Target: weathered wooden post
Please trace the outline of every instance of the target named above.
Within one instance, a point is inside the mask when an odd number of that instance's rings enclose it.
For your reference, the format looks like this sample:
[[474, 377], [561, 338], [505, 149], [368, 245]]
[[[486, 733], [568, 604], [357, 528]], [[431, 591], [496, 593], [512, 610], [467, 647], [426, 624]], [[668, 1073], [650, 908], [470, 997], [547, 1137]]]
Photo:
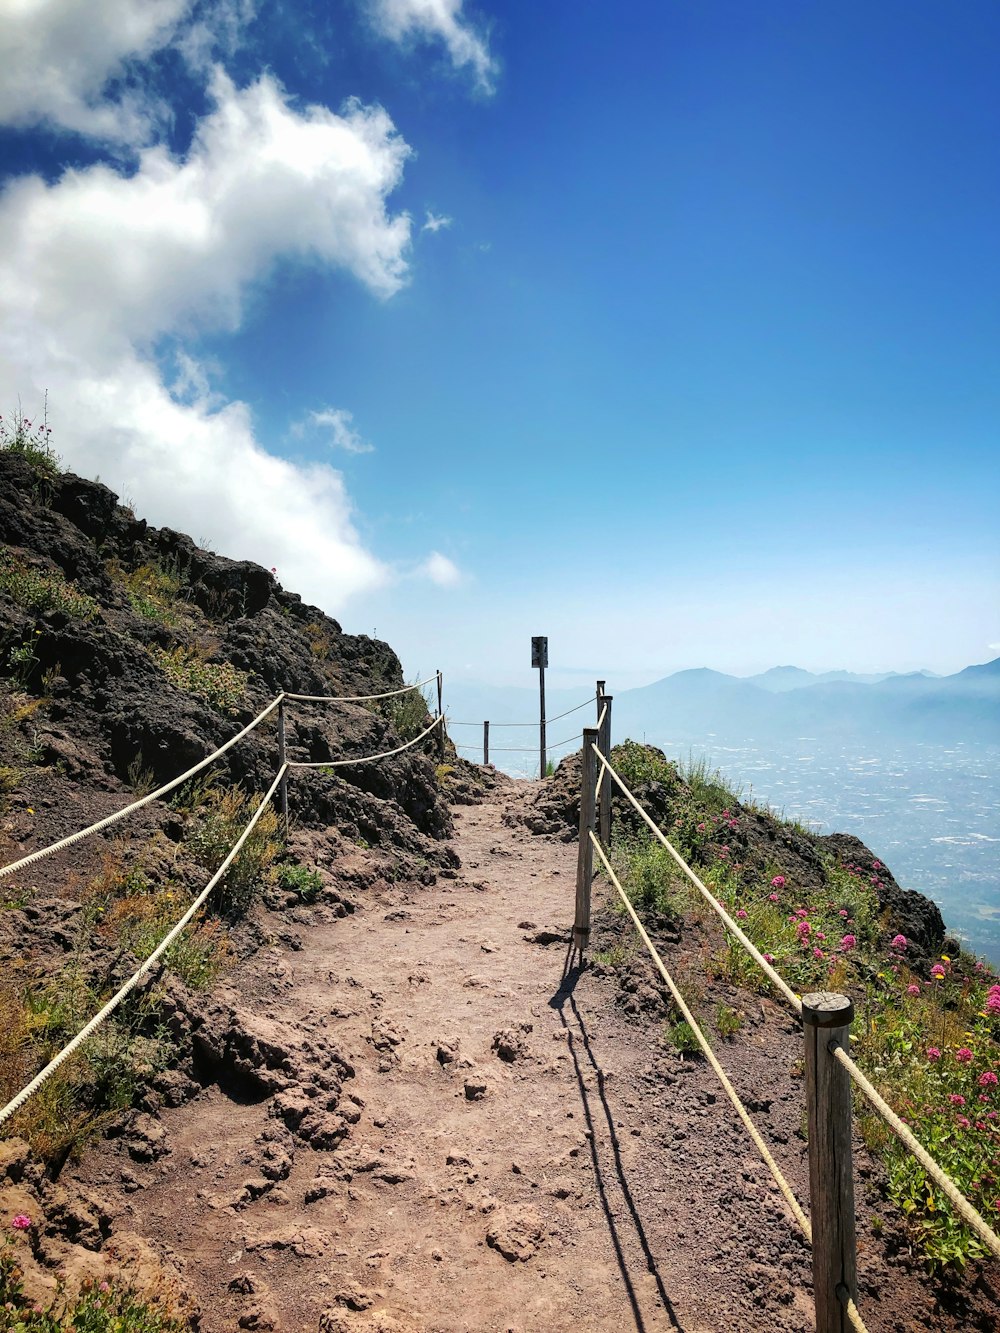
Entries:
[[593, 872], [593, 845], [589, 836], [595, 825], [597, 759], [593, 749], [599, 738], [596, 727], [583, 730], [578, 860], [573, 945], [582, 952], [589, 942], [591, 909], [591, 891]]
[[532, 667], [539, 669], [540, 703], [540, 731], [539, 735], [540, 751], [540, 762], [539, 781], [544, 780], [546, 775], [547, 761], [544, 673], [548, 663], [548, 643], [547, 636], [533, 636], [531, 641], [532, 645]]
[[484, 766], [489, 764], [489, 732], [490, 724], [488, 720], [484, 720], [483, 727], [483, 762]]
[[821, 991], [802, 996], [805, 1049], [805, 1074], [807, 1095], [814, 1295], [817, 1333], [848, 1333], [851, 1328], [846, 1305], [847, 1298], [857, 1299], [856, 1250], [851, 1131], [852, 1107], [850, 1077], [830, 1052], [834, 1042], [847, 1051], [855, 1006], [849, 996]]
[[604, 680], [596, 680], [596, 696], [598, 703], [598, 717], [600, 714], [600, 700], [604, 694], [606, 683]]
[[438, 711], [438, 717], [442, 719], [439, 723], [437, 729], [439, 762], [443, 764], [446, 756], [445, 741], [446, 741], [443, 717], [443, 678], [442, 673], [439, 668], [436, 673]]
[[[283, 698], [278, 704], [278, 753], [279, 767], [283, 768], [286, 762], [286, 735], [285, 706]], [[279, 794], [280, 807], [284, 828], [284, 834], [287, 841], [289, 830], [287, 783], [287, 772], [283, 772], [280, 783]]]
[[[612, 780], [606, 771], [602, 770], [603, 775], [600, 788], [599, 803], [599, 836], [605, 851], [609, 853], [611, 840], [612, 790]], [[598, 702], [603, 715], [599, 728], [598, 748], [605, 757], [610, 760], [611, 754], [611, 708], [614, 696], [603, 694]]]

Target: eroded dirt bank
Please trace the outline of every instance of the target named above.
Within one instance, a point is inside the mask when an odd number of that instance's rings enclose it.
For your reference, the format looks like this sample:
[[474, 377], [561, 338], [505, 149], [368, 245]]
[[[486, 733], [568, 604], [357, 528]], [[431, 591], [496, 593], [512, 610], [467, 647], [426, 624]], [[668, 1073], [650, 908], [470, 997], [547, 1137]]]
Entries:
[[[809, 1256], [778, 1194], [705, 1065], [662, 1046], [663, 999], [644, 968], [566, 970], [575, 867], [574, 845], [502, 822], [513, 793], [457, 811], [455, 843], [463, 871], [430, 885], [382, 886], [342, 919], [302, 910], [296, 928], [234, 972], [218, 1013], [236, 1014], [246, 1068], [273, 1070], [275, 1093], [236, 1073], [148, 1123], [145, 1134], [93, 1148], [73, 1176], [96, 1196], [117, 1231], [137, 1233], [175, 1268], [199, 1307], [205, 1333], [242, 1328], [297, 1330], [567, 1330], [572, 1329], [807, 1330], [812, 1327]], [[796, 1030], [775, 1005], [727, 989], [748, 1019], [722, 1056], [802, 1198], [807, 1194]], [[876, 1241], [862, 1222], [862, 1306], [871, 1331], [996, 1327], [995, 1274], [960, 1302], [926, 1281], [887, 1231]], [[877, 1171], [861, 1155], [861, 1192], [875, 1198]], [[670, 947], [681, 971], [696, 940]]]

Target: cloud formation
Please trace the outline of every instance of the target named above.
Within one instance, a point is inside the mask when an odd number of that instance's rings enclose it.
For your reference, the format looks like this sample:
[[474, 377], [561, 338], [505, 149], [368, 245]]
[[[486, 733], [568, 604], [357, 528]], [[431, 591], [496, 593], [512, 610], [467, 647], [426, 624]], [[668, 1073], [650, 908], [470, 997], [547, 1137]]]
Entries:
[[443, 41], [455, 68], [471, 68], [480, 91], [488, 93], [493, 91], [497, 67], [485, 40], [462, 15], [463, 0], [370, 0], [372, 14], [377, 28], [386, 38], [400, 44], [416, 40]]
[[433, 233], [451, 226], [453, 222], [452, 217], [441, 215], [435, 215], [429, 208], [426, 212], [426, 220], [422, 226], [420, 231], [428, 231]]
[[406, 282], [411, 219], [387, 211], [387, 200], [400, 181], [409, 150], [384, 110], [350, 103], [338, 115], [322, 107], [293, 108], [279, 85], [267, 75], [241, 90], [218, 70], [212, 80], [214, 110], [202, 120], [186, 157], [178, 160], [160, 146], [143, 150], [130, 176], [103, 164], [67, 172], [51, 186], [35, 175], [16, 179], [0, 195], [0, 403], [10, 404], [19, 396], [32, 411], [47, 388], [57, 445], [72, 467], [126, 488], [151, 520], [211, 534], [221, 550], [279, 567], [290, 585], [329, 608], [389, 580], [391, 572], [361, 545], [341, 475], [326, 465], [302, 467], [269, 454], [255, 438], [249, 410], [210, 393], [207, 369], [182, 350], [170, 384], [153, 354], [158, 342], [207, 328], [236, 328], [246, 293], [282, 257], [344, 270], [384, 299]]
[[140, 89], [125, 86], [114, 98], [101, 98], [108, 81], [125, 73], [127, 62], [144, 59], [170, 41], [193, 8], [193, 0], [63, 0], [29, 3], [22, 0], [0, 0], [0, 124], [24, 126], [43, 122], [104, 140], [133, 143], [147, 141], [154, 124], [165, 116], [165, 108], [150, 101]]
[[353, 414], [347, 410], [328, 407], [322, 410], [310, 412], [305, 421], [296, 423], [292, 428], [294, 434], [302, 436], [307, 426], [327, 432], [327, 440], [331, 448], [339, 449], [352, 454], [364, 454], [374, 452], [374, 445], [364, 439], [353, 426]]
[[419, 576], [427, 579], [439, 587], [449, 588], [458, 586], [464, 580], [460, 569], [448, 557], [434, 550], [427, 559], [419, 565], [416, 572]]

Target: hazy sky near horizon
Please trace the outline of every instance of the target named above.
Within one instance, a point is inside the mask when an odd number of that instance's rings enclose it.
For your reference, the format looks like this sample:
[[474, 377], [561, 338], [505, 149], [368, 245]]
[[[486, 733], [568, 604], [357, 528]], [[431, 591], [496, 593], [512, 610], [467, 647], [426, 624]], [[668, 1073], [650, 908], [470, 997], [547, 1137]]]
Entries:
[[782, 662], [817, 669], [950, 671], [1000, 655], [1000, 87], [1000, 10], [993, 0], [795, 3], [791, 0], [544, 0], [49, 0], [0, 3], [0, 411], [38, 416], [46, 390], [55, 445], [70, 468], [103, 479], [153, 522], [181, 528], [228, 556], [254, 558], [355, 632], [378, 632], [416, 670], [530, 684], [529, 636], [547, 632], [559, 682], [604, 675], [620, 688], [698, 664], [744, 675]]

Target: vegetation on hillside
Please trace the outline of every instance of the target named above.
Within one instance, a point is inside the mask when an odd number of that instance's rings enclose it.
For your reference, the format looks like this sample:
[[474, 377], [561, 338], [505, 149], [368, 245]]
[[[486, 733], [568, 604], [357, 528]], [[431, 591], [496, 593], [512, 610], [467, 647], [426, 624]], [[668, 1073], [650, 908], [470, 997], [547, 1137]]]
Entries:
[[[816, 874], [797, 875], [781, 854], [804, 831], [749, 801], [703, 764], [676, 765], [648, 747], [629, 742], [614, 748], [613, 761], [626, 784], [660, 807], [661, 827], [705, 884], [795, 991], [830, 990], [852, 994], [856, 1005], [852, 1053], [911, 1130], [994, 1227], [1000, 1223], [1000, 983], [992, 968], [964, 950], [927, 959], [906, 936], [891, 931], [878, 897], [887, 872], [876, 858], [864, 866], [826, 854], [819, 857]], [[956, 1219], [951, 1207], [877, 1113], [858, 1098], [855, 1109], [864, 1140], [886, 1165], [889, 1197], [903, 1211], [930, 1267], [945, 1268], [987, 1255], [979, 1239]], [[622, 802], [613, 843], [613, 864], [637, 910], [678, 923], [685, 917], [717, 918], [660, 844]], [[737, 939], [726, 934], [720, 945], [707, 948], [703, 962], [708, 974], [766, 993], [770, 984]], [[733, 1023], [727, 1015], [715, 1028], [724, 1036]], [[687, 1035], [673, 1026], [670, 1040], [681, 1044]]]

